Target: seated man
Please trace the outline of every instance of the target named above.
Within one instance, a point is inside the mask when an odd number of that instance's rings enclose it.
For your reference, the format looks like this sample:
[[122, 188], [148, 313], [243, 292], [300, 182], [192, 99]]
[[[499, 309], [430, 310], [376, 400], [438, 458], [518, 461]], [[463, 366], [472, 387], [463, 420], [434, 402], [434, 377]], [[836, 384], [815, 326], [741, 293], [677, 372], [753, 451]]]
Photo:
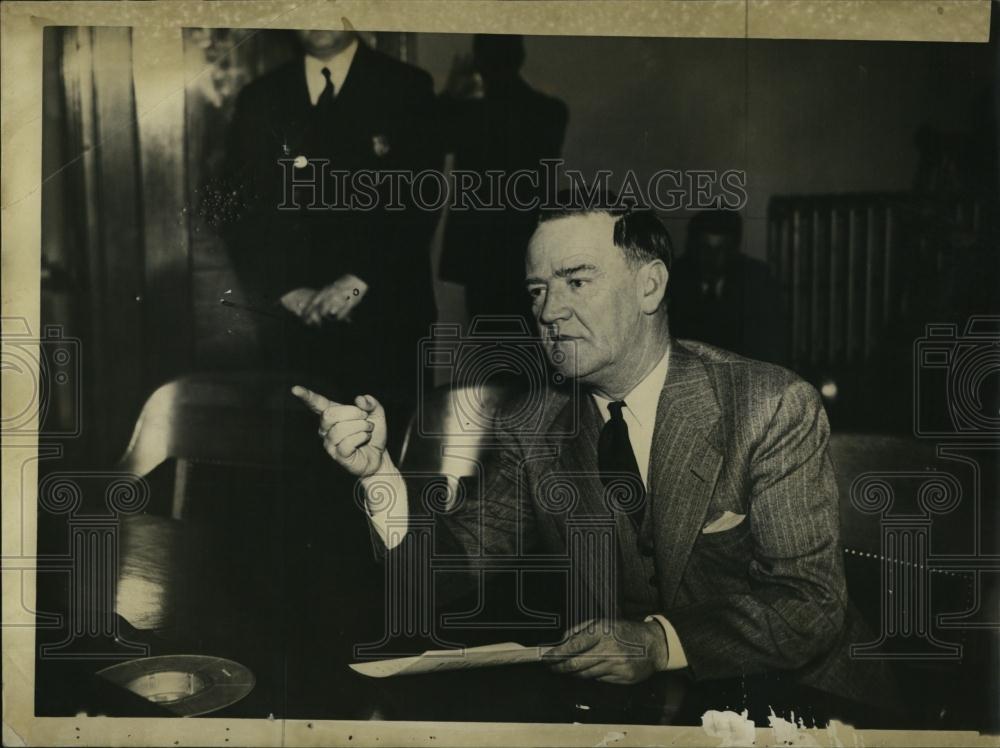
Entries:
[[[615, 212], [587, 209], [544, 215], [528, 246], [526, 283], [549, 362], [578, 384], [579, 402], [556, 388], [546, 392], [540, 423], [530, 434], [499, 432], [503, 448], [497, 466], [487, 473], [481, 495], [467, 497], [455, 511], [437, 518], [442, 531], [467, 554], [565, 553], [568, 511], [557, 512], [543, 494], [547, 479], [558, 472], [575, 477], [579, 513], [602, 514], [613, 503], [617, 549], [613, 604], [602, 611], [605, 620], [574, 625], [565, 641], [548, 655], [557, 671], [614, 683], [635, 683], [660, 670], [687, 668], [694, 679], [714, 679], [783, 670], [798, 682], [857, 699], [865, 682], [852, 671], [847, 643], [859, 640], [855, 615], [848, 603], [838, 535], [838, 492], [828, 451], [829, 426], [817, 392], [791, 372], [710, 346], [672, 339], [665, 303], [672, 249], [666, 229], [651, 211]], [[361, 395], [351, 404], [338, 404], [301, 388], [293, 389], [321, 418], [320, 431], [327, 452], [367, 488], [394, 480], [396, 499], [391, 506], [368, 505], [371, 521], [391, 555], [406, 545], [407, 496], [416, 496], [385, 451], [386, 429], [382, 408], [373, 396]], [[629, 501], [606, 500], [604, 488], [622, 480], [638, 488]]]
[[780, 286], [771, 275], [767, 264], [749, 256], [742, 251], [743, 223], [739, 213], [731, 210], [711, 210], [698, 213], [689, 222], [685, 254], [673, 266], [669, 304], [673, 330], [676, 336], [702, 341], [742, 355], [774, 363], [785, 361], [784, 338]]

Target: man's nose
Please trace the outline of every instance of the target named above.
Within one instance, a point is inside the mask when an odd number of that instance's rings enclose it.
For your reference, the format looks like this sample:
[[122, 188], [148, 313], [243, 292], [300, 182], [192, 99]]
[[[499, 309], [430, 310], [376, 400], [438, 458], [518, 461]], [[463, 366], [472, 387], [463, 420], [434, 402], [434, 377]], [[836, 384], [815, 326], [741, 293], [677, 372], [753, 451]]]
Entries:
[[571, 311], [563, 298], [562, 294], [557, 291], [549, 291], [546, 295], [539, 316], [539, 321], [545, 325], [550, 325], [562, 320], [568, 319], [571, 315]]

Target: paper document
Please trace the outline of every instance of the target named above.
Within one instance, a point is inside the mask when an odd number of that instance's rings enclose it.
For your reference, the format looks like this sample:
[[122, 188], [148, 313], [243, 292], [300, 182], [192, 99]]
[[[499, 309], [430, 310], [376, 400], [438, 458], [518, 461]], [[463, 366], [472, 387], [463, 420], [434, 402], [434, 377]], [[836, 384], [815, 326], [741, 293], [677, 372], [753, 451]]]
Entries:
[[551, 647], [528, 647], [512, 642], [462, 649], [446, 650], [430, 650], [417, 656], [390, 659], [349, 664], [352, 669], [364, 675], [377, 678], [451, 670], [523, 663], [539, 661]]

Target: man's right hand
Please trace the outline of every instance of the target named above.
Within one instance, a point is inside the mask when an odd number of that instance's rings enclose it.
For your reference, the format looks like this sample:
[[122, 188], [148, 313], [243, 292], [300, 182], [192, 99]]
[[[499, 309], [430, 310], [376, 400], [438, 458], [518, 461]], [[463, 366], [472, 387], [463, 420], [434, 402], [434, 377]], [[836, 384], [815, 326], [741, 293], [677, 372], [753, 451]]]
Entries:
[[388, 436], [384, 408], [371, 395], [360, 395], [355, 398], [354, 405], [341, 404], [330, 400], [301, 386], [294, 386], [291, 392], [320, 417], [319, 433], [328, 454], [351, 474], [361, 478], [369, 477], [382, 469], [384, 460], [388, 462], [385, 451]]

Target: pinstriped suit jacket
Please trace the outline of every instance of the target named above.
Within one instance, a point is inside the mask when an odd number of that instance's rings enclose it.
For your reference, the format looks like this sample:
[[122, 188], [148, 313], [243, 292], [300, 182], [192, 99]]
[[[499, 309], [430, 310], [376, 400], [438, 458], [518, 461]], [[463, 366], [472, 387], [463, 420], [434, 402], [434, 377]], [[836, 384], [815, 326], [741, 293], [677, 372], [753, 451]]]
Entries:
[[[668, 373], [658, 404], [649, 466], [648, 485], [659, 608], [676, 628], [694, 678], [719, 678], [773, 670], [792, 671], [805, 683], [850, 697], [868, 691], [849, 661], [847, 645], [865, 634], [848, 603], [839, 539], [838, 493], [828, 449], [829, 425], [816, 390], [789, 371], [692, 341], [673, 341]], [[566, 549], [567, 517], [609, 514], [596, 469], [600, 417], [589, 395], [546, 394], [537, 423], [530, 431], [498, 433], [503, 446], [494, 462], [485, 468], [482, 490], [469, 495], [455, 512], [442, 518], [447, 536], [466, 554], [518, 555], [528, 552], [564, 553]], [[571, 476], [577, 499], [571, 510], [545, 494], [557, 474]], [[746, 516], [736, 527], [716, 533], [702, 533], [704, 526], [727, 511]], [[613, 515], [620, 539], [634, 538], [628, 517], [620, 513]], [[619, 566], [618, 574], [640, 573], [640, 569]]]

